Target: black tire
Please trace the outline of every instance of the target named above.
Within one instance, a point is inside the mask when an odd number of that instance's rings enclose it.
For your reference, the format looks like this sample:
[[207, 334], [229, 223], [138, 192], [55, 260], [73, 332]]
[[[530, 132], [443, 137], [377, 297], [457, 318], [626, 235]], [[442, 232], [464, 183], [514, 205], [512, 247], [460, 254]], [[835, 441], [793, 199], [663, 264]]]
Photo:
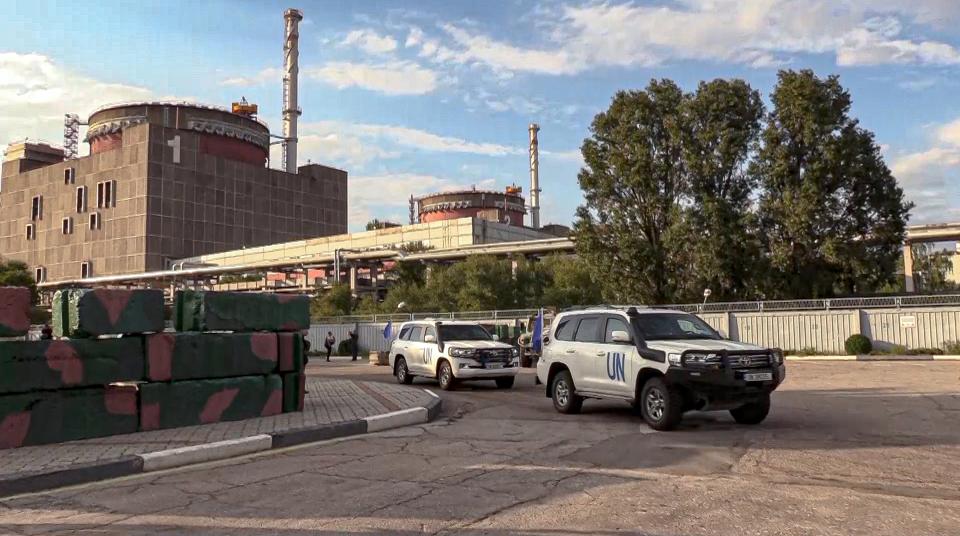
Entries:
[[555, 376], [551, 385], [551, 394], [554, 406], [557, 411], [564, 414], [575, 414], [581, 411], [583, 402], [583, 398], [575, 393], [575, 387], [571, 375], [568, 370], [563, 370]]
[[651, 378], [644, 384], [639, 402], [641, 413], [646, 423], [655, 430], [666, 431], [675, 428], [681, 420], [683, 412], [683, 397], [679, 390], [669, 386], [660, 378]]
[[440, 362], [437, 375], [440, 388], [444, 390], [451, 390], [457, 382], [453, 374], [451, 365], [446, 360]]
[[409, 385], [412, 384], [413, 378], [408, 369], [404, 357], [398, 357], [395, 366], [395, 376], [399, 384]]
[[755, 425], [764, 421], [769, 412], [771, 403], [769, 394], [766, 394], [758, 400], [729, 411], [737, 423], [747, 425]]
[[515, 377], [504, 377], [502, 378], [496, 378], [495, 381], [498, 388], [503, 389], [508, 389], [513, 387], [515, 381]]

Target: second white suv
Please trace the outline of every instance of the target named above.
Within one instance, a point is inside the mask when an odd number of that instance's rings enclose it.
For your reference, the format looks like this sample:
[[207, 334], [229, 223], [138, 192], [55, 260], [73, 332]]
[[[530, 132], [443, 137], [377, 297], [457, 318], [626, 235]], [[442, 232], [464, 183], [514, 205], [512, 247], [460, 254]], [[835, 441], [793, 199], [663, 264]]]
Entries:
[[402, 325], [397, 339], [392, 343], [389, 355], [389, 362], [399, 383], [410, 384], [415, 376], [436, 378], [443, 390], [450, 390], [459, 380], [494, 380], [499, 388], [509, 388], [513, 386], [519, 367], [519, 349], [507, 344], [499, 342], [479, 324], [467, 322], [425, 320], [406, 323]]
[[552, 397], [555, 408], [562, 413], [578, 413], [585, 398], [618, 399], [632, 403], [651, 427], [658, 430], [671, 429], [678, 424], [684, 412], [692, 410], [728, 410], [739, 424], [757, 424], [765, 420], [770, 408], [770, 395], [786, 377], [782, 351], [727, 340], [697, 316], [679, 311], [638, 307], [612, 307], [604, 306], [560, 313], [544, 337], [542, 357], [537, 365], [538, 380], [546, 385], [546, 396]]

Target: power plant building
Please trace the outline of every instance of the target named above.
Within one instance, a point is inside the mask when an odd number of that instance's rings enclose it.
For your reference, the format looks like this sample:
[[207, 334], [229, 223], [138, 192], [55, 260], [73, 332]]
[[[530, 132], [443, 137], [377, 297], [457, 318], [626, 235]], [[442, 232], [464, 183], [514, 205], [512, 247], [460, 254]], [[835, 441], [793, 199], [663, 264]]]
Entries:
[[344, 233], [347, 229], [347, 172], [315, 164], [300, 167], [295, 174], [268, 168], [270, 133], [266, 125], [250, 116], [197, 104], [142, 102], [105, 107], [93, 113], [88, 121], [89, 156], [65, 160], [63, 150], [43, 143], [25, 142], [8, 145], [0, 174], [0, 256], [28, 263], [40, 282], [166, 269], [173, 260], [227, 250]]

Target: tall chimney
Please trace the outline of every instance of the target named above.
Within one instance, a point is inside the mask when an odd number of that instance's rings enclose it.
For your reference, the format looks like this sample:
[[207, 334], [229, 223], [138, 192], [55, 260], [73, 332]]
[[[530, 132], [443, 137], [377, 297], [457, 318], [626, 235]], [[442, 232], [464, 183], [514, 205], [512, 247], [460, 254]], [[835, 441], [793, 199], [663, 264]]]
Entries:
[[529, 124], [529, 141], [530, 175], [531, 180], [530, 193], [531, 221], [531, 227], [534, 229], [540, 229], [540, 200], [539, 169], [538, 132], [540, 129], [539, 125], [535, 123]]
[[284, 52], [283, 103], [282, 115], [283, 119], [283, 158], [285, 172], [297, 174], [297, 121], [301, 112], [298, 106], [298, 62], [299, 50], [298, 43], [299, 35], [298, 26], [303, 17], [302, 11], [290, 8], [284, 12], [285, 25]]

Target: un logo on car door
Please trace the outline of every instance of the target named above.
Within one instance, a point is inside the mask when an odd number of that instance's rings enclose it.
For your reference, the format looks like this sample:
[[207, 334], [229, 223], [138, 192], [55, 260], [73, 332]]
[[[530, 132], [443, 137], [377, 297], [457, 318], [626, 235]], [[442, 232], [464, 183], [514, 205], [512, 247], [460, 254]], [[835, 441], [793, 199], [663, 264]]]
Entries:
[[607, 352], [607, 371], [608, 377], [612, 380], [621, 382], [625, 381], [625, 354], [620, 352]]

